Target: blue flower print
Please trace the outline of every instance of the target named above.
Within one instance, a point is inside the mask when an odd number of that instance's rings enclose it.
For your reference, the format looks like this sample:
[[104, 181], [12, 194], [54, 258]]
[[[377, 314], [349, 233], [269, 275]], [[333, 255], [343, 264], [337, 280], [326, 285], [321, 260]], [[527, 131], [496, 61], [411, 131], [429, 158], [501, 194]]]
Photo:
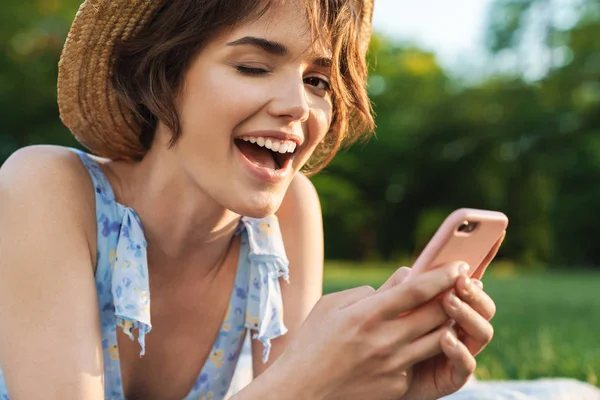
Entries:
[[111, 236], [109, 235], [114, 232], [118, 232], [120, 229], [120, 223], [115, 221], [111, 223], [108, 219], [109, 218], [104, 218], [103, 222], [102, 220], [103, 226], [102, 235], [105, 237]]
[[241, 299], [246, 299], [247, 295], [245, 290], [239, 287], [237, 287], [235, 288], [236, 292], [236, 296]]
[[130, 249], [134, 252], [134, 256], [137, 258], [141, 257], [142, 255], [142, 246], [138, 243], [132, 241], [130, 245]]
[[208, 381], [208, 376], [205, 372], [203, 375], [202, 373], [198, 381], [200, 383], [204, 383]]
[[234, 352], [230, 353], [227, 359], [227, 360], [231, 362], [237, 360], [238, 356], [238, 352]]
[[126, 224], [122, 229], [121, 231], [121, 235], [126, 238], [129, 239], [130, 237], [129, 228]]
[[202, 386], [209, 382], [209, 377], [207, 373], [202, 373], [195, 383], [193, 390], [196, 391], [200, 390]]

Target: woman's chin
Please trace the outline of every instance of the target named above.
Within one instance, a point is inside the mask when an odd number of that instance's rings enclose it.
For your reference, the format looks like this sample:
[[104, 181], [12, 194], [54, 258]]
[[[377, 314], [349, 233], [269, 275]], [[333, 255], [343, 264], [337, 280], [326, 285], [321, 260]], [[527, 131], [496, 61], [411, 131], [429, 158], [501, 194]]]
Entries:
[[279, 208], [283, 199], [283, 194], [268, 193], [254, 196], [241, 197], [238, 199], [230, 210], [239, 215], [252, 218], [260, 219], [274, 214]]

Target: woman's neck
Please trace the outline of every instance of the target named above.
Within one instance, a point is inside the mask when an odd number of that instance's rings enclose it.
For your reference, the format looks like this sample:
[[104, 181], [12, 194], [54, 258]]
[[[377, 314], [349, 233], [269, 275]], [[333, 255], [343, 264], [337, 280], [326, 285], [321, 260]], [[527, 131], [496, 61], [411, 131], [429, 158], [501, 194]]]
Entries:
[[[239, 223], [240, 216], [224, 208], [205, 193], [186, 175], [168, 150], [157, 149], [148, 153], [142, 161], [134, 163], [120, 162], [113, 162], [106, 164], [107, 175], [113, 186], [117, 200], [124, 205], [134, 209], [141, 219], [148, 244], [149, 257], [152, 265], [151, 270], [161, 275], [169, 275], [169, 271], [160, 270], [175, 265], [197, 269], [201, 268], [200, 274], [209, 274], [219, 268], [226, 255], [235, 231]], [[178, 267], [177, 276], [182, 273]]]

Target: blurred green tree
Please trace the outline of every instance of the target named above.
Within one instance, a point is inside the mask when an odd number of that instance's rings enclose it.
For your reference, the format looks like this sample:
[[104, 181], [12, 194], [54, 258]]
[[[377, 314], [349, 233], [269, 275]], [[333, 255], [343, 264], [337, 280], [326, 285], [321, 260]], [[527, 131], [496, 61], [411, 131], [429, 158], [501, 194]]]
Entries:
[[[369, 90], [376, 111], [377, 135], [367, 144], [359, 144], [341, 153], [327, 169], [313, 178], [321, 197], [325, 227], [327, 258], [407, 261], [421, 249], [447, 213], [460, 206], [503, 210], [512, 220], [500, 256], [528, 265], [544, 264], [600, 266], [600, 253], [595, 249], [600, 227], [595, 223], [600, 196], [600, 74], [600, 4], [595, 0], [581, 0], [567, 3], [556, 0], [495, 0], [490, 10], [488, 44], [492, 60], [485, 78], [469, 85], [448, 74], [430, 52], [375, 34], [371, 44]], [[26, 0], [4, 4], [0, 22], [0, 111], [4, 123], [0, 131], [0, 163], [21, 146], [42, 143], [78, 146], [58, 117], [56, 102], [57, 65], [62, 45], [80, 0]]]
[[[327, 233], [328, 255], [335, 257], [380, 258], [405, 260], [407, 255], [413, 255], [423, 246], [446, 214], [456, 207], [480, 207], [503, 210], [512, 220], [502, 254], [527, 265], [544, 264], [565, 265], [600, 265], [600, 257], [595, 249], [595, 240], [600, 234], [593, 217], [600, 192], [593, 184], [597, 179], [600, 153], [594, 133], [599, 129], [600, 15], [597, 1], [584, 1], [565, 11], [565, 3], [546, 0], [516, 1], [497, 0], [491, 8], [488, 43], [497, 65], [510, 56], [517, 62], [475, 85], [466, 86], [444, 73], [432, 55], [413, 48], [404, 48], [376, 35], [370, 48], [373, 70], [369, 85], [377, 116], [377, 137], [367, 146], [354, 148], [343, 154], [320, 176], [313, 179], [326, 202], [332, 191], [324, 188], [333, 181], [354, 182], [354, 213], [364, 218], [349, 229], [341, 222], [350, 218], [343, 206], [325, 209], [326, 224], [338, 228]], [[533, 79], [527, 75], [528, 64], [517, 61], [535, 44], [548, 57], [538, 60], [538, 77]], [[543, 28], [537, 44], [527, 42], [529, 23], [536, 19]], [[566, 14], [571, 16], [569, 25], [555, 16]]]
[[0, 108], [2, 112], [3, 126], [0, 130], [0, 162], [7, 158], [12, 152], [26, 145], [46, 142], [69, 145], [76, 144], [59, 120], [56, 102], [56, 91], [57, 63], [68, 29], [80, 2], [73, 0], [29, 0], [4, 3], [0, 15], [0, 90]]

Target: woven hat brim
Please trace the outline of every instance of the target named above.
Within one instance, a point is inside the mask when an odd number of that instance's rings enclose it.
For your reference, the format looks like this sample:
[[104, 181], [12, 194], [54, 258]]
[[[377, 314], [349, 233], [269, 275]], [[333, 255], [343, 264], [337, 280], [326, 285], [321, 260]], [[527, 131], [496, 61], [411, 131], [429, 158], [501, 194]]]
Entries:
[[136, 158], [144, 155], [139, 140], [140, 127], [130, 111], [120, 106], [111, 84], [113, 60], [112, 53], [117, 40], [125, 40], [136, 34], [147, 22], [153, 13], [162, 5], [163, 1], [143, 0], [116, 1], [112, 0], [88, 0], [83, 3], [79, 9], [67, 37], [59, 63], [58, 83], [57, 88], [60, 117], [81, 144], [96, 154], [113, 159]]

